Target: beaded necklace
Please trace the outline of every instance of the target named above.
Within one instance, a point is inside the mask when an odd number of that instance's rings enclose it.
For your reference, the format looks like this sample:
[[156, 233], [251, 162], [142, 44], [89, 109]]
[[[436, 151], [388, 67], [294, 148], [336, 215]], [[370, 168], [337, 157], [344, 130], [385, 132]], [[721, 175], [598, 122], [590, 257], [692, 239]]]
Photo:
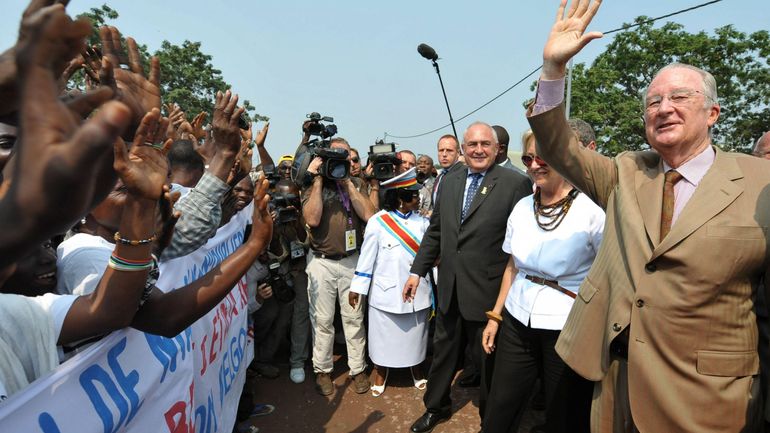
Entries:
[[570, 208], [574, 200], [580, 192], [574, 187], [565, 197], [554, 203], [549, 205], [542, 205], [540, 201], [540, 189], [538, 188], [534, 195], [534, 215], [537, 223], [540, 228], [546, 231], [553, 231], [560, 225]]

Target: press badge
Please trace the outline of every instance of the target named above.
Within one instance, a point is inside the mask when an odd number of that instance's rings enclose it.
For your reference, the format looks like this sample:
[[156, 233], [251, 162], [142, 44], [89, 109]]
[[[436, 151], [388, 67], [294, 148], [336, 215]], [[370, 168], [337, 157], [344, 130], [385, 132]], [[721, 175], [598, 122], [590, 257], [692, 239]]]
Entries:
[[304, 245], [296, 241], [292, 241], [290, 245], [291, 253], [291, 258], [294, 259], [302, 257], [306, 256], [305, 255]]
[[351, 229], [353, 230], [348, 230], [345, 232], [345, 236], [346, 252], [348, 252], [356, 250], [356, 233], [355, 229]]

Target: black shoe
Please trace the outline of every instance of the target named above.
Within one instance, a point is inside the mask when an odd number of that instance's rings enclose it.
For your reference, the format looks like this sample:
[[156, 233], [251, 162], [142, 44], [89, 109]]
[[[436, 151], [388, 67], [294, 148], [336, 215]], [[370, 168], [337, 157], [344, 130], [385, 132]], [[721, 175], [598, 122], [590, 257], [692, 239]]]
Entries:
[[480, 386], [480, 375], [474, 374], [469, 376], [460, 378], [457, 381], [458, 386], [465, 388], [472, 388]]
[[410, 431], [414, 433], [426, 433], [430, 432], [440, 423], [449, 419], [451, 414], [450, 412], [440, 412], [434, 413], [430, 412], [426, 412], [412, 424]]

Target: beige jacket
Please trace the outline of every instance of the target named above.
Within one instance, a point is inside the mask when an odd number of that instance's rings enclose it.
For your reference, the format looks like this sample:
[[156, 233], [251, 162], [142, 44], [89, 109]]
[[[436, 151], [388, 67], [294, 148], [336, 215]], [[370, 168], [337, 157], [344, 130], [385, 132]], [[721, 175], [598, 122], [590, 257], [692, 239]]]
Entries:
[[768, 227], [770, 223], [770, 161], [716, 150], [716, 158], [664, 241], [658, 242], [664, 177], [660, 157], [656, 152], [625, 152], [612, 159], [580, 147], [565, 120], [562, 106], [528, 119], [537, 138], [539, 155], [607, 212], [603, 242], [556, 345], [559, 355], [578, 373], [594, 382], [603, 379], [610, 362], [609, 343], [630, 324], [628, 364], [629, 398], [634, 423], [641, 432], [722, 432], [759, 431], [755, 424], [761, 420], [758, 377], [757, 328], [753, 306], [757, 287], [768, 266]]

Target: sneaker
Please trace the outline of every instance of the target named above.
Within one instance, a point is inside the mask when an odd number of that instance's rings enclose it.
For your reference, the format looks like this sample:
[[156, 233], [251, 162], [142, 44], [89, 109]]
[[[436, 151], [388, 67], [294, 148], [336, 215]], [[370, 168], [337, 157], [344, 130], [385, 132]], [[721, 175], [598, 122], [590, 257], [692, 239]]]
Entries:
[[295, 367], [290, 369], [290, 378], [293, 383], [299, 384], [304, 382], [305, 380], [305, 372], [303, 367]]
[[354, 391], [359, 394], [363, 394], [368, 392], [370, 388], [370, 382], [368, 376], [364, 371], [360, 373], [353, 376], [353, 381]]
[[253, 367], [256, 372], [261, 376], [270, 379], [276, 379], [279, 375], [279, 369], [273, 365], [262, 363], [255, 363], [254, 367]]
[[[329, 373], [321, 373], [316, 373], [316, 390], [320, 395], [325, 396], [332, 394], [334, 391], [334, 386]], [[367, 389], [368, 391], [368, 384]]]
[[274, 405], [266, 404], [257, 404], [250, 413], [249, 417], [255, 417], [267, 415], [272, 414], [275, 409]]

